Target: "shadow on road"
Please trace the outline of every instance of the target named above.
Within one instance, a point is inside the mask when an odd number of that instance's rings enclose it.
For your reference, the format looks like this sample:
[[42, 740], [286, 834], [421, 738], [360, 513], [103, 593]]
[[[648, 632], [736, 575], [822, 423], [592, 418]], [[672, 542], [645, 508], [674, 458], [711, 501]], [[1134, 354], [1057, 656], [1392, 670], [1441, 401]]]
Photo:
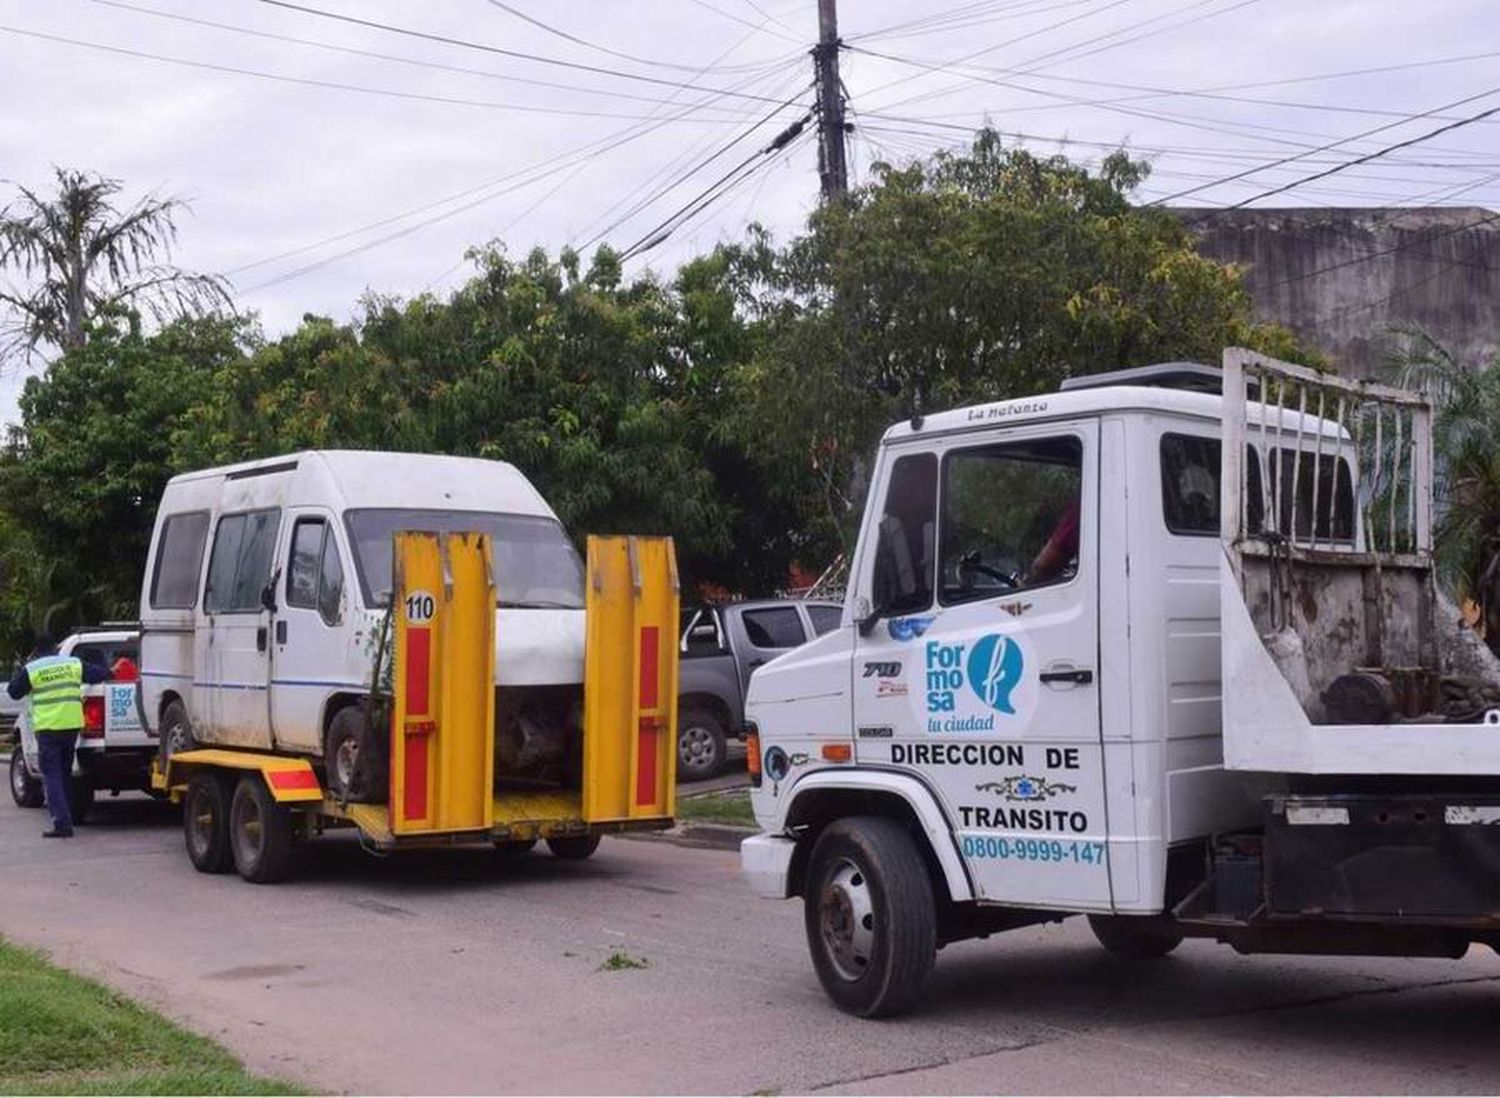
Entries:
[[[158, 800], [144, 796], [121, 796], [117, 799], [106, 794], [95, 800], [87, 818], [87, 827], [121, 832], [133, 829], [155, 829], [181, 826], [181, 807], [165, 800]], [[40, 811], [37, 818], [45, 817], [45, 811]]]

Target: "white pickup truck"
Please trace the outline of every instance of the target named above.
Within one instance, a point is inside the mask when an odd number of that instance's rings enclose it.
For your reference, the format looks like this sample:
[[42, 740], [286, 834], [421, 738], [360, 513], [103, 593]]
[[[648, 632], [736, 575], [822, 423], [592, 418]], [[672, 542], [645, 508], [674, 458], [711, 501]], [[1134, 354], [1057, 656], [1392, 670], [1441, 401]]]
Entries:
[[746, 703], [754, 811], [764, 833], [742, 844], [744, 873], [761, 895], [802, 898], [812, 963], [832, 1000], [858, 1016], [893, 1014], [914, 1003], [942, 944], [1082, 913], [1107, 951], [1129, 958], [1161, 957], [1189, 935], [1218, 940], [1241, 952], [1461, 957], [1471, 944], [1500, 945], [1500, 667], [1435, 585], [1431, 407], [1421, 395], [1322, 374], [1232, 348], [1220, 370], [1180, 363], [1073, 380], [1059, 392], [937, 413], [891, 427], [880, 447], [840, 628], [765, 665], [752, 678]]
[[[137, 683], [133, 677], [84, 687], [83, 694], [84, 728], [76, 749], [70, 806], [75, 823], [84, 821], [97, 791], [150, 790], [150, 768], [156, 753], [156, 740], [142, 728], [137, 705]], [[139, 633], [133, 630], [85, 630], [66, 637], [59, 646], [59, 653], [112, 669], [122, 657], [134, 665], [139, 657]], [[10, 782], [13, 799], [19, 807], [40, 808], [44, 799], [35, 738], [24, 704], [17, 722], [18, 741], [10, 758]]]

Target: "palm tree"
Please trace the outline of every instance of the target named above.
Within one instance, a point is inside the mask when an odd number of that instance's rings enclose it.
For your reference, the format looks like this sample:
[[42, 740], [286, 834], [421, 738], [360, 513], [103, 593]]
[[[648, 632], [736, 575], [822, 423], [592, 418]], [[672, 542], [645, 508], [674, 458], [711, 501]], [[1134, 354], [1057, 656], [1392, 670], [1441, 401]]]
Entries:
[[180, 200], [147, 195], [122, 211], [111, 200], [122, 190], [120, 181], [88, 173], [57, 168], [55, 196], [48, 198], [17, 184], [18, 198], [0, 210], [0, 271], [17, 273], [27, 286], [0, 285], [0, 302], [9, 314], [0, 320], [0, 364], [19, 358], [28, 360], [43, 346], [67, 351], [83, 345], [91, 319], [131, 309], [140, 310], [159, 322], [229, 304], [229, 297], [222, 278], [189, 272], [164, 262], [176, 237], [175, 216], [187, 207]]

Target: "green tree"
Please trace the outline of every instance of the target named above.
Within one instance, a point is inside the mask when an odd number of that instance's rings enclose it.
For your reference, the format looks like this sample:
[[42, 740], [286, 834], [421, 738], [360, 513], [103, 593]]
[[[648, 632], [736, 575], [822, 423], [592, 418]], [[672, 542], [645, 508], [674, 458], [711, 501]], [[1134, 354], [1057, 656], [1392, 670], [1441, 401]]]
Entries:
[[0, 359], [30, 356], [45, 345], [67, 352], [83, 346], [91, 321], [133, 310], [161, 322], [228, 305], [224, 284], [218, 277], [187, 272], [164, 261], [176, 236], [176, 217], [186, 208], [182, 200], [147, 195], [123, 210], [112, 201], [121, 189], [120, 181], [84, 172], [57, 168], [55, 195], [48, 197], [18, 184], [18, 197], [0, 211], [0, 272], [9, 269], [26, 284], [0, 287], [0, 301], [8, 310], [0, 336]]

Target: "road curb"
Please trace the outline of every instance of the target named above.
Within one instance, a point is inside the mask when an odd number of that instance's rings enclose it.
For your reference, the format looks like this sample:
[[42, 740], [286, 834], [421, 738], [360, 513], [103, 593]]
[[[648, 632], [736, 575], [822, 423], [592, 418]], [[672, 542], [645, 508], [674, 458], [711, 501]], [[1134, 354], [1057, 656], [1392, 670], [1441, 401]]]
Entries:
[[738, 851], [740, 844], [745, 838], [758, 833], [757, 829], [713, 824], [684, 824], [659, 832], [640, 832], [626, 833], [620, 837], [648, 841], [667, 842], [686, 847], [732, 851]]

